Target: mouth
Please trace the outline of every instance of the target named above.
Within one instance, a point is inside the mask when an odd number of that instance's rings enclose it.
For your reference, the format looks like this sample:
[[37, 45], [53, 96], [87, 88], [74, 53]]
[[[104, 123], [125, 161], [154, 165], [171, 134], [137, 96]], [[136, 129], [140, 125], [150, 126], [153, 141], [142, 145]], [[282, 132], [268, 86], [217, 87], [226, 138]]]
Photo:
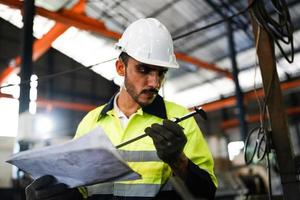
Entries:
[[150, 95], [157, 95], [158, 94], [158, 90], [156, 89], [147, 89], [145, 91], [144, 89], [141, 93], [143, 94]]
[[155, 98], [158, 93], [158, 90], [156, 89], [146, 89], [142, 91], [139, 96], [139, 104], [142, 106], [146, 106], [150, 104]]

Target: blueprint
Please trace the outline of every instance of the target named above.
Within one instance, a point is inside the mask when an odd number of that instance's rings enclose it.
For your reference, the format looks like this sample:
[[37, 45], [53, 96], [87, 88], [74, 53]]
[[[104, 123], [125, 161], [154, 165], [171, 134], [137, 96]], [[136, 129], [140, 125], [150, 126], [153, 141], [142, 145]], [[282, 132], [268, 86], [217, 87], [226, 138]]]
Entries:
[[63, 144], [46, 147], [39, 149], [30, 150], [14, 154], [7, 162], [16, 166], [26, 172], [32, 175], [34, 179], [38, 178], [44, 175], [53, 175], [57, 180], [59, 182], [67, 184], [71, 188], [81, 186], [114, 181], [140, 179], [140, 175], [134, 172], [126, 163], [108, 138], [102, 129], [98, 127], [87, 134], [75, 140], [69, 141]]

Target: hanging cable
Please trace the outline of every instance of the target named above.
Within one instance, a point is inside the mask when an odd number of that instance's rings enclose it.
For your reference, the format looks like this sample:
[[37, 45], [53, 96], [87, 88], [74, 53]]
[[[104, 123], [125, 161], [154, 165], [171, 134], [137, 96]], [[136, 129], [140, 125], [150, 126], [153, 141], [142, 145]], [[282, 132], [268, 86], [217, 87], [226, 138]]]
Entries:
[[234, 14], [229, 17], [223, 19], [212, 23], [199, 28], [193, 30], [188, 32], [181, 35], [180, 35], [173, 37], [174, 42], [175, 41], [188, 36], [197, 32], [202, 31], [215, 26], [220, 24], [231, 20], [236, 17], [245, 13], [253, 6], [255, 0], [249, 4], [245, 9]]
[[[253, 10], [251, 13], [259, 25], [256, 43], [256, 52], [260, 47], [258, 46], [260, 35], [260, 27], [264, 28], [268, 33], [270, 37], [275, 43], [285, 58], [289, 63], [293, 62], [294, 55], [293, 36], [292, 34], [293, 28], [290, 18], [289, 12], [286, 4], [284, 0], [272, 0], [271, 3], [273, 5], [278, 18], [277, 21], [273, 19], [271, 15], [267, 13], [266, 9], [266, 5], [263, 0], [261, 1], [255, 1], [255, 4], [253, 6]], [[246, 164], [251, 164], [255, 157], [259, 161], [266, 157], [268, 176], [268, 185], [269, 189], [268, 193], [269, 199], [272, 199], [272, 184], [270, 155], [271, 151], [270, 125], [270, 118], [268, 112], [267, 102], [269, 101], [273, 83], [275, 75], [275, 69], [273, 68], [271, 73], [272, 73], [271, 79], [267, 85], [265, 92], [265, 96], [262, 107], [258, 98], [260, 113], [260, 125], [254, 128], [248, 135], [245, 142], [245, 150], [244, 155]], [[285, 44], [289, 44], [291, 47], [291, 57], [290, 59], [283, 49], [281, 42]], [[264, 119], [268, 119], [267, 121]]]
[[[292, 63], [294, 59], [294, 54], [293, 33], [294, 28], [293, 26], [287, 4], [286, 4], [285, 0], [273, 0], [269, 1], [259, 0], [260, 1], [254, 0], [253, 9], [252, 8], [253, 15], [258, 24], [266, 30], [286, 60], [290, 63]], [[282, 44], [289, 45], [291, 49], [290, 59], [287, 52], [283, 48]], [[270, 14], [267, 9], [267, 8], [271, 7], [275, 11], [274, 15]]]

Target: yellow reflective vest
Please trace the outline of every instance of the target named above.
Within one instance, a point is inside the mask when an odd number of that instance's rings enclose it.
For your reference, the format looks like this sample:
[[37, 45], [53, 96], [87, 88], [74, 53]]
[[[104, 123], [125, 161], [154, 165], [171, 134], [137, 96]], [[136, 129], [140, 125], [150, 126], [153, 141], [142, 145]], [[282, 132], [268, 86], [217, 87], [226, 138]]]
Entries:
[[[122, 156], [131, 168], [142, 176], [142, 179], [130, 181], [122, 181], [110, 183], [92, 185], [80, 190], [85, 196], [89, 196], [101, 194], [111, 194], [114, 196], [119, 196], [152, 197], [156, 196], [158, 192], [170, 189], [168, 179], [171, 174], [171, 170], [169, 166], [158, 158], [154, 144], [150, 137], [144, 137], [144, 138], [122, 147], [119, 151]], [[82, 136], [98, 126], [102, 127], [110, 140], [115, 146], [119, 144], [142, 134], [145, 128], [150, 126], [154, 123], [161, 123], [164, 118], [172, 119], [183, 116], [189, 112], [187, 109], [174, 103], [163, 100], [161, 96], [158, 96], [151, 105], [144, 108], [140, 108], [136, 113], [131, 116], [126, 127], [122, 128], [120, 121], [113, 108], [113, 97], [108, 104], [99, 107], [89, 112], [80, 123], [76, 132], [75, 139]], [[217, 186], [217, 181], [213, 171], [213, 160], [211, 154], [200, 130], [194, 118], [190, 118], [179, 123], [183, 128], [187, 138], [187, 142], [184, 149], [184, 153], [191, 161], [202, 169], [208, 172], [215, 186]]]

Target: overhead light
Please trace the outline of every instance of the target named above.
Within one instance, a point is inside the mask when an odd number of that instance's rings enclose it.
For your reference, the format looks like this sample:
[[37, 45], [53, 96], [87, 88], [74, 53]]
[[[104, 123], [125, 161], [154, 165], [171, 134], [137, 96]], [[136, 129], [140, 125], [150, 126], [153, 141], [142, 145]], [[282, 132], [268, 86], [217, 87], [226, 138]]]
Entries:
[[[0, 4], [0, 17], [4, 19], [12, 24], [17, 27], [21, 29], [23, 26], [22, 16], [21, 11], [17, 9], [11, 8], [8, 6]], [[54, 26], [55, 22], [55, 21], [47, 19], [47, 18], [37, 15], [34, 17], [33, 30], [33, 34], [36, 38], [40, 39], [41, 38]]]
[[19, 117], [18, 138], [19, 140], [36, 141], [40, 141], [51, 138], [51, 137], [56, 129], [56, 126], [54, 117], [48, 113], [43, 113], [31, 114], [31, 113], [27, 111], [20, 114]]
[[228, 143], [228, 149], [229, 159], [232, 160], [236, 157], [235, 156], [239, 155], [244, 147], [244, 142], [242, 141], [236, 141]]
[[51, 132], [52, 130], [53, 132], [54, 127], [54, 123], [52, 119], [48, 116], [41, 115], [37, 116], [36, 121], [35, 128], [37, 132], [42, 132], [46, 134]]
[[41, 7], [50, 11], [56, 12], [57, 11], [63, 7], [69, 0], [35, 0], [35, 5], [39, 7]]
[[17, 129], [19, 110], [19, 102], [17, 99], [5, 98], [0, 98], [0, 111], [1, 109], [0, 116], [1, 125], [0, 138], [1, 136], [12, 137], [16, 137], [17, 135]]
[[0, 5], [0, 17], [8, 21], [14, 25], [19, 28], [22, 28], [23, 26], [21, 11], [17, 9], [13, 9], [8, 6], [1, 4]]

